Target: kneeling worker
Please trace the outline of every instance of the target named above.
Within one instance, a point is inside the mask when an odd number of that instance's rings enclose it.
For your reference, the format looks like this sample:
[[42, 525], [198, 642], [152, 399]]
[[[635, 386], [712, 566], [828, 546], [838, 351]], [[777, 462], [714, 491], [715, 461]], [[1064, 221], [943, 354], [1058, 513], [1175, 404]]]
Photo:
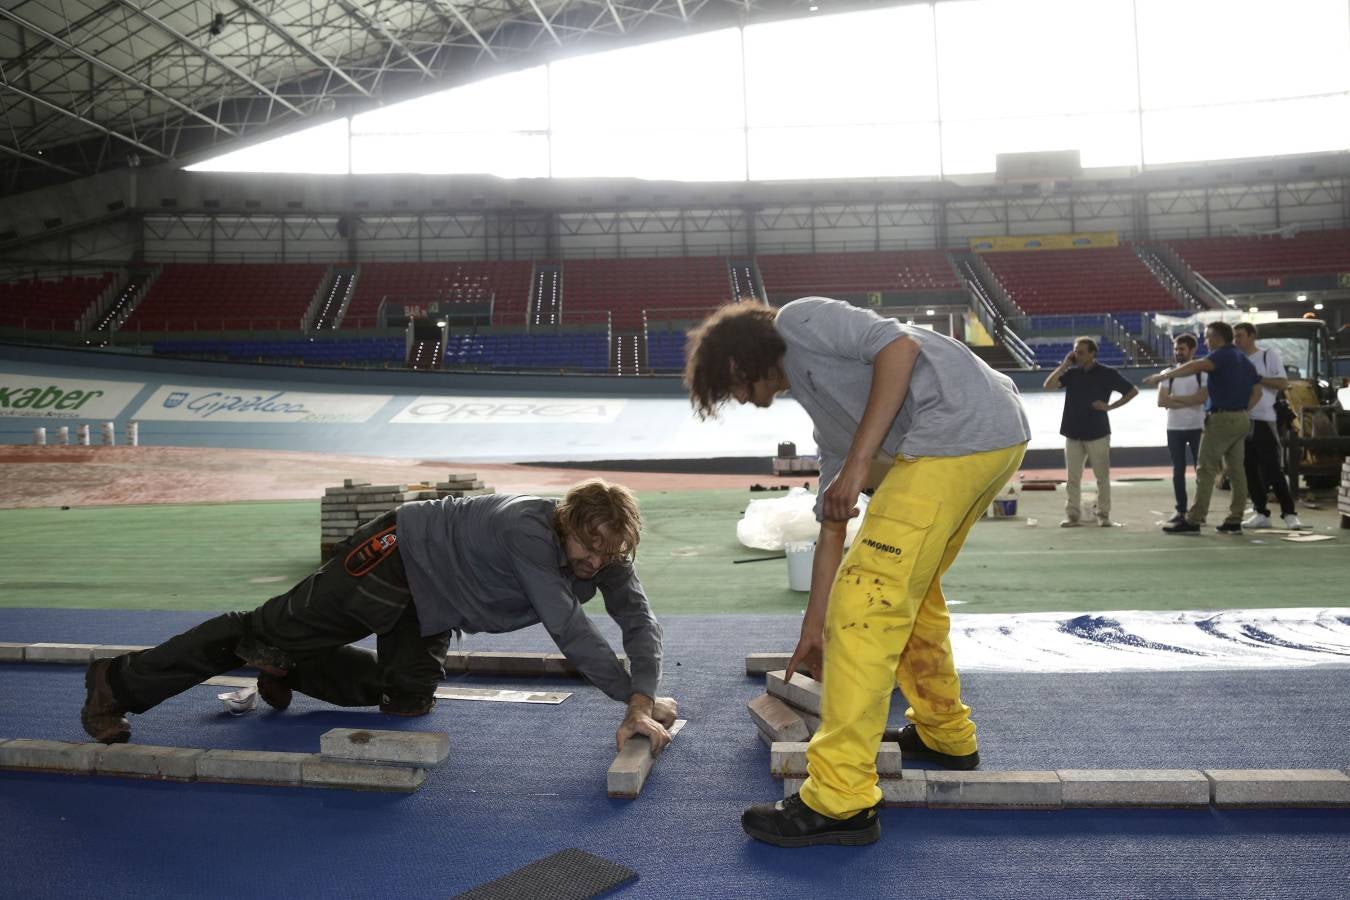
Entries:
[[[291, 589], [252, 610], [221, 614], [153, 648], [90, 664], [81, 724], [93, 739], [106, 743], [129, 741], [130, 729], [125, 713], [142, 713], [209, 678], [248, 664], [259, 669], [258, 692], [274, 709], [286, 709], [295, 691], [341, 706], [376, 706], [387, 715], [420, 716], [432, 711], [451, 632], [511, 632], [541, 622], [557, 645], [585, 678], [628, 709], [615, 737], [619, 748], [633, 734], [647, 735], [657, 753], [667, 745], [675, 715], [674, 700], [654, 697], [660, 679], [662, 634], [632, 565], [642, 525], [636, 499], [626, 488], [596, 479], [577, 484], [561, 501], [528, 496], [495, 495], [410, 502], [360, 527], [322, 567]], [[609, 615], [620, 625], [631, 676], [581, 608], [599, 589]], [[372, 634], [377, 636], [377, 653], [349, 645]]]

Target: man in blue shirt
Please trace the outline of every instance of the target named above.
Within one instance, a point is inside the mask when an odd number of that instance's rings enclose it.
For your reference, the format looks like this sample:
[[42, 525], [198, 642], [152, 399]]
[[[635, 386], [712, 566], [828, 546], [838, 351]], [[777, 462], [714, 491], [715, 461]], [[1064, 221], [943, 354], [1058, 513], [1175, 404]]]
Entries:
[[[1102, 527], [1110, 527], [1110, 426], [1107, 412], [1130, 402], [1139, 391], [1115, 369], [1097, 362], [1097, 342], [1090, 337], [1078, 337], [1074, 348], [1044, 382], [1045, 390], [1056, 390], [1063, 386], [1066, 392], [1060, 433], [1065, 437], [1066, 476], [1066, 517], [1060, 527], [1077, 527], [1081, 518], [1081, 480], [1085, 461], [1092, 467], [1097, 486], [1096, 518]], [[1109, 402], [1113, 392], [1122, 395], [1114, 402]]]
[[1226, 466], [1231, 485], [1230, 513], [1216, 530], [1221, 534], [1242, 535], [1242, 515], [1248, 498], [1244, 459], [1244, 446], [1249, 427], [1248, 411], [1260, 401], [1262, 391], [1259, 377], [1254, 366], [1233, 344], [1233, 328], [1225, 322], [1213, 322], [1206, 329], [1206, 341], [1210, 349], [1210, 355], [1147, 377], [1145, 383], [1151, 385], [1201, 372], [1209, 373], [1208, 398], [1205, 405], [1206, 415], [1201, 438], [1196, 480], [1196, 497], [1184, 520], [1163, 526], [1163, 531], [1175, 534], [1198, 533], [1208, 511], [1215, 480], [1222, 465]]

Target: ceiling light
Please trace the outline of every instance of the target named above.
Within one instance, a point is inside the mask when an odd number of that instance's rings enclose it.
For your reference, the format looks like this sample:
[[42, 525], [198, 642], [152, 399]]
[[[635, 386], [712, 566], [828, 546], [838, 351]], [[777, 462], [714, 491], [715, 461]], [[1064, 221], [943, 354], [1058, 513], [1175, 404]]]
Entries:
[[926, 315], [929, 316], [934, 316], [935, 314], [935, 310], [930, 308], [931, 309], [926, 309]]
[[1250, 313], [1255, 313], [1259, 312], [1259, 308], [1256, 306], [1252, 306], [1248, 309]]
[[1324, 304], [1319, 302], [1320, 303], [1315, 303], [1313, 308], [1320, 311], [1324, 308]]
[[1307, 298], [1307, 294], [1298, 294], [1295, 299], [1299, 302], [1306, 302]]

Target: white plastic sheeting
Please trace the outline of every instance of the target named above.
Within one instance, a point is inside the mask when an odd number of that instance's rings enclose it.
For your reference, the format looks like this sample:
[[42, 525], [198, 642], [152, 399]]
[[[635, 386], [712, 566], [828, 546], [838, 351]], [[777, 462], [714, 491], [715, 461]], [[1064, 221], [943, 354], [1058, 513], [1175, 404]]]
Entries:
[[956, 614], [952, 616], [952, 645], [959, 670], [966, 671], [1079, 672], [1280, 668], [1328, 665], [1350, 666], [1350, 607], [1176, 612], [1134, 611], [1092, 613]]

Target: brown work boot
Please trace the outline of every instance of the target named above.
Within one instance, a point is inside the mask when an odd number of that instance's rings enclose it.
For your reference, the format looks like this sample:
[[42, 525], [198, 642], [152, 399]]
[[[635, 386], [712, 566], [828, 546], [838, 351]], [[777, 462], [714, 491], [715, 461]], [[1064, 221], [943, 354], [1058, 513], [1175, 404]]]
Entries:
[[87, 694], [80, 716], [83, 729], [96, 741], [108, 744], [128, 742], [130, 735], [130, 725], [125, 716], [125, 711], [119, 704], [114, 696], [108, 675], [114, 659], [94, 660], [87, 669], [85, 679]]
[[267, 704], [279, 712], [288, 709], [293, 697], [293, 691], [282, 679], [265, 672], [260, 672], [257, 682], [258, 693]]
[[269, 675], [280, 677], [285, 677], [293, 666], [293, 662], [280, 649], [263, 643], [251, 635], [247, 635], [239, 640], [234, 653], [247, 665]]
[[406, 717], [417, 717], [429, 714], [434, 707], [436, 702], [434, 695], [423, 698], [400, 698], [396, 700], [386, 694], [382, 696], [379, 708], [382, 713]]

